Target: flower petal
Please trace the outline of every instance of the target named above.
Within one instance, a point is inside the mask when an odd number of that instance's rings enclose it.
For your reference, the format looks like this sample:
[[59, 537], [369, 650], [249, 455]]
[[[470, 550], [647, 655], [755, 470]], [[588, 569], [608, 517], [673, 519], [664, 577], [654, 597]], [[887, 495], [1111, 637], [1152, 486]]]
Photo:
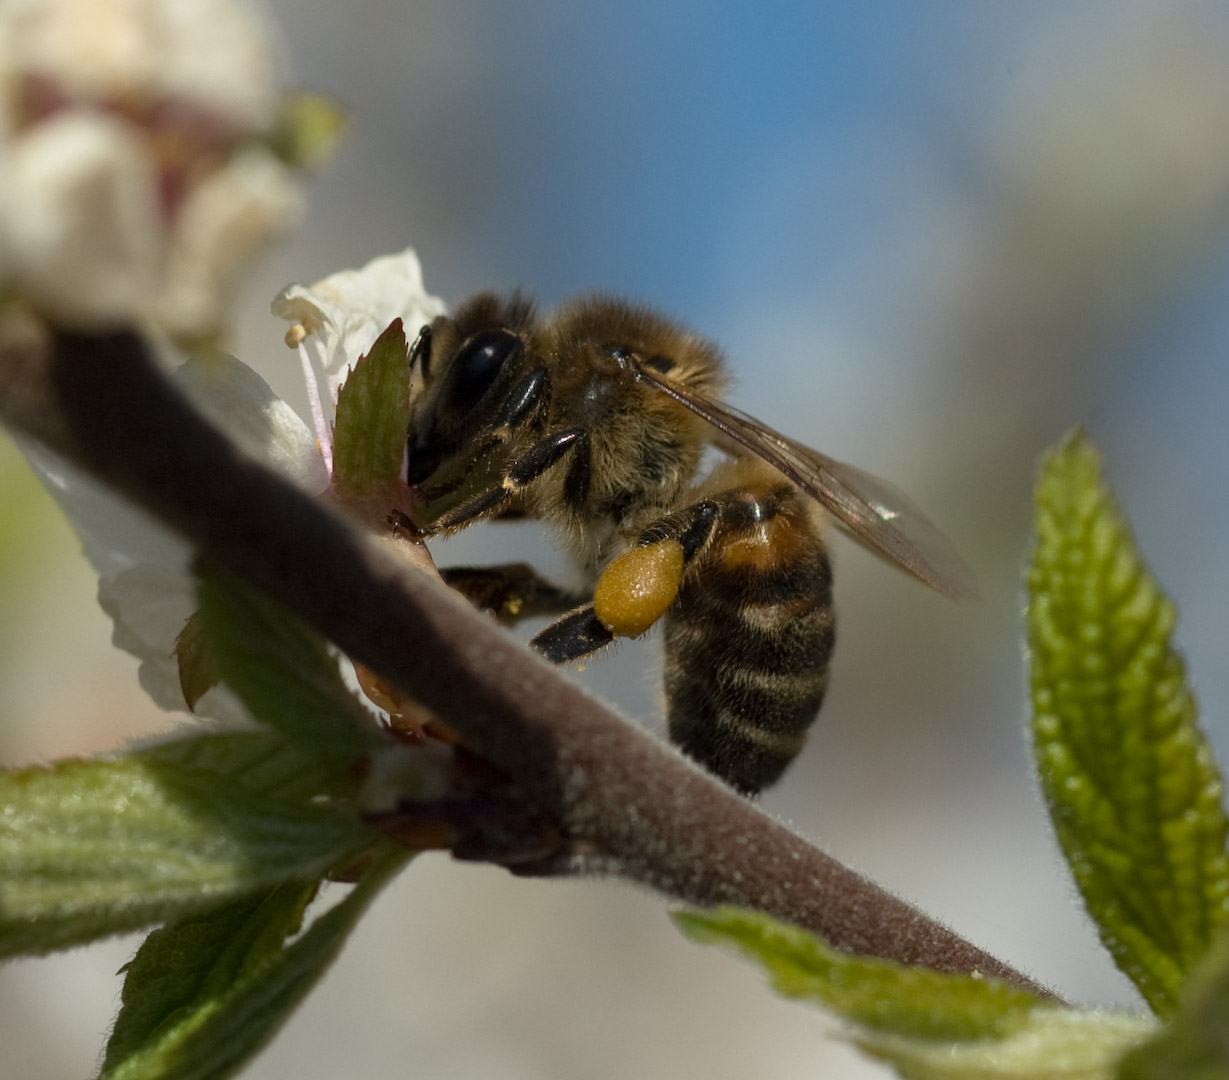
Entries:
[[333, 401], [349, 367], [370, 349], [378, 336], [395, 318], [402, 318], [409, 338], [446, 309], [441, 300], [425, 292], [420, 263], [412, 247], [400, 253], [376, 258], [358, 270], [341, 271], [310, 286], [294, 285], [288, 287], [273, 301], [272, 312], [301, 328], [304, 336], [317, 336], [324, 350], [324, 366]]
[[[98, 603], [114, 623], [112, 639], [114, 645], [139, 659], [138, 678], [142, 687], [159, 707], [168, 711], [189, 712], [183, 693], [178, 659], [175, 650], [178, 637], [198, 605], [194, 579], [185, 565], [181, 569], [143, 562], [114, 576], [99, 578]], [[196, 715], [222, 721], [231, 726], [245, 726], [252, 723], [244, 706], [228, 687], [217, 685], [205, 691], [191, 710]]]
[[226, 167], [213, 172], [192, 189], [180, 210], [168, 253], [165, 290], [158, 303], [158, 321], [173, 333], [186, 337], [202, 336], [214, 330], [220, 313], [229, 309], [243, 272], [270, 242], [299, 223], [304, 209], [303, 195], [290, 170], [262, 147], [252, 147], [236, 156]]
[[257, 373], [237, 359], [219, 351], [191, 360], [173, 373], [172, 378], [202, 413], [223, 430], [245, 451], [286, 476], [310, 494], [321, 494], [329, 484], [329, 477], [311, 431], [294, 410], [277, 396]]
[[163, 225], [159, 218], [156, 168], [147, 145], [129, 125], [115, 117], [97, 113], [65, 112], [27, 131], [11, 144], [0, 221], [0, 242], [8, 249], [12, 272], [23, 289], [58, 319], [78, 326], [97, 327], [132, 322], [140, 315], [156, 286], [163, 249]]
[[0, 10], [0, 39], [10, 57], [8, 63], [56, 84], [69, 98], [90, 98], [102, 101], [147, 101], [176, 97], [225, 120], [230, 126], [252, 131], [267, 129], [274, 120], [279, 98], [269, 28], [253, 6], [233, 0], [32, 0], [8, 0]]

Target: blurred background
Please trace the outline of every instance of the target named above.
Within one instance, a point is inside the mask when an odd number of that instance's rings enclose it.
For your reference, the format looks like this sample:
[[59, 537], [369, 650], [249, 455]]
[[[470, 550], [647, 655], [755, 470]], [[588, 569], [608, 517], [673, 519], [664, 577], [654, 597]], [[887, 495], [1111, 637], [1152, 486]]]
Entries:
[[[315, 183], [306, 228], [263, 266], [250, 289], [235, 349], [297, 405], [296, 364], [267, 305], [278, 289], [415, 244], [431, 290], [452, 303], [483, 286], [531, 288], [547, 308], [584, 289], [614, 290], [655, 304], [722, 342], [737, 382], [733, 402], [793, 436], [900, 484], [951, 537], [980, 577], [983, 602], [956, 606], [836, 540], [839, 635], [831, 692], [806, 752], [763, 806], [809, 838], [1074, 1001], [1140, 1006], [1101, 950], [1056, 853], [1029, 768], [1021, 615], [1033, 472], [1038, 454], [1077, 422], [1087, 426], [1154, 570], [1181, 607], [1180, 635], [1213, 741], [1227, 759], [1224, 536], [1229, 532], [1229, 364], [1229, 22], [1222, 7], [1117, 2], [741, 4], [432, 0], [424, 3], [271, 1], [293, 82], [337, 96], [354, 112], [349, 140]], [[753, 969], [681, 939], [657, 897], [604, 882], [530, 882], [434, 856], [421, 858], [383, 898], [304, 1009], [245, 1075], [450, 1078], [877, 1077], [884, 1071], [857, 1058], [817, 1012], [773, 998]], [[131, 659], [115, 651], [75, 541], [7, 442], [0, 451], [0, 759], [15, 764], [104, 750], [171, 725], [139, 692]], [[120, 968], [139, 938], [0, 969], [0, 1071], [32, 1080], [88, 1075], [118, 1004]], [[650, 637], [577, 676], [645, 725], [660, 729], [658, 640]], [[434, 551], [441, 563], [529, 558], [559, 566], [532, 526], [477, 529]]]

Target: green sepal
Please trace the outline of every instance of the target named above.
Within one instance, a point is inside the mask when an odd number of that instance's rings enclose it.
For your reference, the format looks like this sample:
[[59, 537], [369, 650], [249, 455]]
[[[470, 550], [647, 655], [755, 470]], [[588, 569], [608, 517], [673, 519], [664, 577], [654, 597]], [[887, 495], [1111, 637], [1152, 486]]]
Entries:
[[321, 94], [306, 92], [292, 92], [284, 96], [277, 126], [270, 140], [271, 147], [281, 160], [295, 168], [306, 169], [316, 168], [328, 161], [334, 155], [344, 133], [349, 116], [348, 111], [333, 99]]
[[728, 946], [764, 967], [774, 988], [785, 996], [811, 1000], [868, 1029], [923, 1041], [949, 1041], [1004, 1037], [1023, 1027], [1039, 1002], [1036, 996], [994, 979], [942, 974], [925, 968], [909, 967], [884, 960], [839, 952], [806, 931], [761, 914], [730, 907], [676, 913], [672, 918], [694, 940]]
[[385, 491], [395, 491], [400, 478], [409, 421], [409, 369], [408, 348], [401, 320], [396, 318], [378, 337], [369, 352], [358, 360], [339, 391], [334, 428], [334, 485], [340, 497], [369, 497]]
[[1229, 1075], [1229, 934], [1222, 931], [1184, 989], [1177, 1009], [1170, 1022], [1154, 1038], [1126, 1058], [1119, 1073], [1121, 1080], [1168, 1080], [1179, 1077], [1189, 1080], [1226, 1080]]
[[121, 1010], [106, 1050], [101, 1080], [219, 1080], [233, 1075], [270, 1040], [336, 957], [353, 927], [379, 890], [404, 865], [409, 853], [386, 848], [384, 855], [350, 892], [298, 937], [307, 906], [317, 891], [314, 882], [291, 882], [258, 896], [179, 920], [150, 934], [127, 968]]
[[1032, 730], [1036, 763], [1057, 836], [1085, 903], [1113, 957], [1158, 1014], [1172, 1013], [1182, 984], [1226, 916], [1229, 882], [1222, 778], [1209, 745], [1197, 725], [1196, 705], [1186, 683], [1183, 661], [1171, 642], [1176, 612], [1140, 559], [1127, 524], [1101, 479], [1099, 455], [1079, 431], [1044, 458], [1036, 492], [1037, 534], [1029, 576], [1028, 635], [1031, 666]]
[[[253, 789], [259, 755], [250, 743], [219, 744], [212, 735], [109, 760], [65, 761], [52, 766], [0, 772], [0, 957], [45, 953], [171, 919], [294, 879], [310, 879], [372, 845], [376, 834], [357, 821], [321, 805]], [[266, 776], [284, 770], [267, 744], [263, 749]]]
[[356, 779], [356, 763], [372, 752], [392, 745], [391, 739], [342, 679], [337, 660], [320, 636], [289, 611], [248, 584], [200, 559], [197, 565], [199, 617], [223, 682], [236, 693], [254, 717], [313, 755], [322, 766], [336, 776]]
[[221, 675], [217, 664], [208, 643], [208, 639], [198, 612], [193, 612], [176, 638], [175, 651], [181, 690], [189, 710], [193, 711], [201, 698], [220, 681]]

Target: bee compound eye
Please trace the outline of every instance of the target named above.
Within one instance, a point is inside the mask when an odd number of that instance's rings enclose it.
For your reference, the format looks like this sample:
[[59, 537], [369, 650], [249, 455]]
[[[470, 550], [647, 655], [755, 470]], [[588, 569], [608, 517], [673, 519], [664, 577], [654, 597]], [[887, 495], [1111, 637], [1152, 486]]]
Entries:
[[520, 355], [522, 348], [521, 340], [512, 332], [504, 329], [493, 329], [478, 332], [464, 341], [458, 350], [445, 376], [445, 381], [441, 388], [441, 400], [448, 408], [467, 411], [477, 405], [496, 381], [500, 373], [509, 362]]

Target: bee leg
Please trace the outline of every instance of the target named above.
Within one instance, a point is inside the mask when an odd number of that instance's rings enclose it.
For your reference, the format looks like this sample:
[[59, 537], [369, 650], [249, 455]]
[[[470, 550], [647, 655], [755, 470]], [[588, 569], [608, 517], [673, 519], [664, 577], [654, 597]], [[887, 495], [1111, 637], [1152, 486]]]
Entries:
[[598, 620], [615, 636], [638, 637], [649, 629], [674, 602], [689, 566], [703, 548], [712, 534], [720, 513], [719, 503], [704, 499], [655, 522], [642, 532], [635, 546], [608, 564], [599, 577], [594, 593], [594, 607]]
[[587, 594], [564, 589], [543, 578], [532, 566], [523, 562], [483, 567], [448, 567], [440, 571], [445, 582], [470, 600], [475, 606], [492, 614], [502, 623], [510, 626], [523, 618], [546, 615], [558, 615], [584, 603]]
[[595, 613], [593, 604], [589, 604], [572, 612], [548, 626], [531, 640], [530, 645], [541, 653], [549, 662], [558, 664], [577, 660], [589, 655], [610, 644], [616, 636], [605, 627]]
[[495, 428], [509, 433], [517, 430], [535, 415], [544, 400], [544, 392], [548, 384], [548, 376], [545, 367], [537, 367], [524, 376], [513, 388], [500, 412], [495, 417]]
[[611, 562], [604, 570], [595, 589], [593, 603], [573, 611], [539, 633], [530, 643], [552, 662], [561, 663], [580, 659], [611, 643], [618, 636], [636, 637], [648, 630], [674, 602], [686, 570], [712, 533], [720, 511], [717, 503], [706, 499], [656, 522], [642, 533], [636, 546]]
[[428, 323], [421, 327], [410, 349], [409, 367], [412, 372], [416, 364], [420, 369], [423, 377], [429, 375], [432, 340], [432, 325]]
[[537, 443], [511, 467], [499, 486], [482, 492], [445, 513], [432, 524], [432, 531], [448, 530], [459, 527], [500, 507], [507, 499], [544, 474], [547, 470], [569, 454], [578, 454], [587, 459], [589, 452], [589, 435], [581, 429], [567, 429], [551, 435]]

